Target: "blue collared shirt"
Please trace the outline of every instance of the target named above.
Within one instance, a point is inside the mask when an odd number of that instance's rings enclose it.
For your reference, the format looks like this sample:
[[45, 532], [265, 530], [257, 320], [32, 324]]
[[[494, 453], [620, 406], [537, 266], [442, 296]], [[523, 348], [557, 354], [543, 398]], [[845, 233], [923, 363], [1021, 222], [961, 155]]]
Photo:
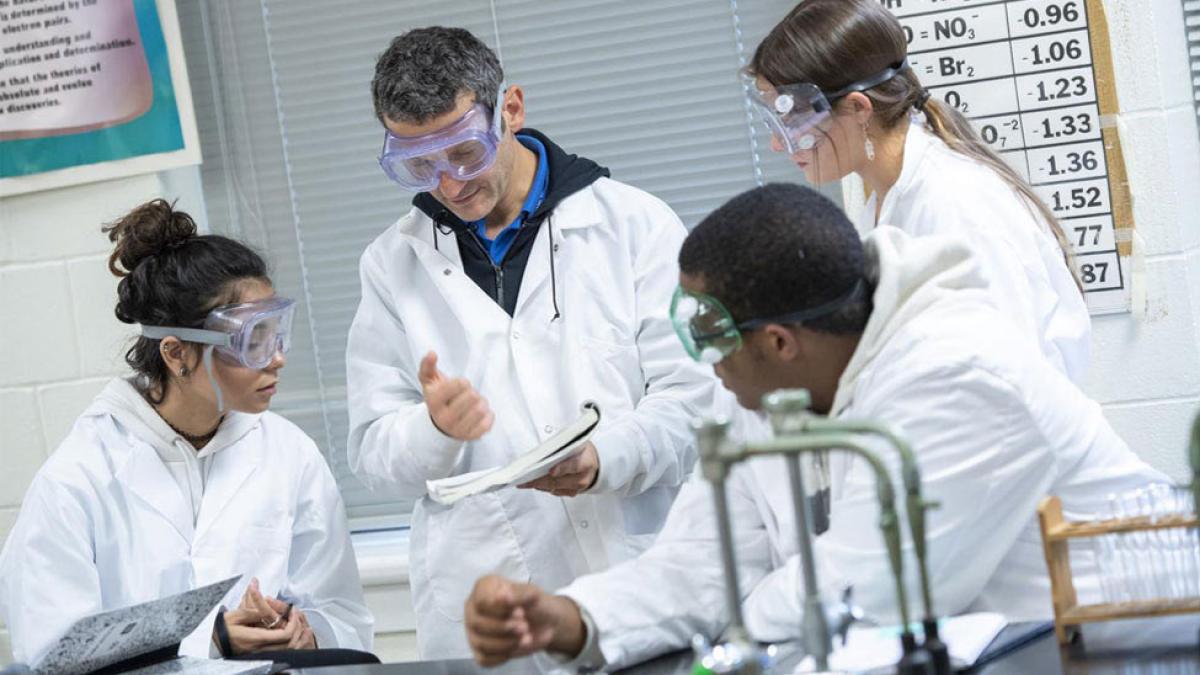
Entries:
[[498, 264], [502, 261], [515, 240], [518, 232], [530, 215], [535, 212], [545, 198], [548, 187], [548, 164], [546, 150], [543, 144], [535, 138], [521, 135], [516, 137], [525, 147], [537, 154], [537, 169], [528, 194], [517, 217], [492, 240], [486, 236], [486, 219], [481, 219], [472, 223], [480, 240], [488, 250], [490, 257], [494, 263]]

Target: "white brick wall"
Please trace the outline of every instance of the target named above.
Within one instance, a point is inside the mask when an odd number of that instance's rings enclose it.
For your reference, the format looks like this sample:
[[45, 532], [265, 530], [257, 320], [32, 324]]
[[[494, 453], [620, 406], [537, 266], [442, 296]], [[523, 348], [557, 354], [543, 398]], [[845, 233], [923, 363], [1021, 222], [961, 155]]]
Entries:
[[1140, 321], [1131, 314], [1097, 318], [1094, 322], [1093, 362], [1088, 391], [1104, 404], [1107, 417], [1131, 446], [1150, 462], [1179, 480], [1187, 476], [1184, 451], [1193, 418], [1200, 407], [1200, 226], [1200, 142], [1197, 137], [1181, 5], [1177, 0], [1107, 0], [1121, 113], [1119, 119], [1133, 199], [1135, 222], [1146, 244], [1146, 312]]
[[41, 381], [60, 381], [78, 377], [80, 373], [78, 341], [71, 311], [72, 306], [65, 261], [6, 264], [0, 270], [0, 315], [11, 318], [0, 329], [0, 337], [5, 347], [0, 353], [0, 386], [14, 386], [31, 384]]
[[[77, 417], [109, 378], [125, 371], [122, 355], [131, 329], [114, 318], [116, 279], [105, 268], [111, 245], [100, 230], [102, 224], [116, 218], [143, 201], [156, 197], [180, 197], [180, 204], [204, 222], [198, 169], [192, 168], [0, 199], [0, 446], [0, 541], [7, 539], [28, 484], [43, 461], [63, 439]], [[0, 665], [11, 659], [7, 634], [0, 623]]]
[[4, 470], [0, 472], [0, 508], [19, 506], [28, 485], [46, 455], [43, 433], [35, 389], [0, 389], [0, 447], [4, 448]]

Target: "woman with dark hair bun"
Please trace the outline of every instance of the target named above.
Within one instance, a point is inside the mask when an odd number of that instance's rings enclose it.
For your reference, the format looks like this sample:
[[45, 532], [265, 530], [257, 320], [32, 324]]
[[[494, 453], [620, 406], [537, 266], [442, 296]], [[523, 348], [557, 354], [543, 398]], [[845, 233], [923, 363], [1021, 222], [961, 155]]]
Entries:
[[171, 595], [241, 574], [226, 600], [230, 609], [215, 611], [181, 645], [183, 655], [236, 657], [285, 650], [371, 647], [373, 618], [365, 607], [341, 498], [331, 472], [313, 441], [296, 426], [268, 410], [286, 359], [294, 302], [276, 295], [262, 258], [243, 244], [224, 237], [198, 234], [193, 219], [160, 198], [140, 206], [104, 229], [115, 246], [108, 267], [119, 278], [116, 317], [140, 328], [140, 335], [125, 355], [133, 376], [114, 379], [91, 404], [34, 479], [0, 559], [0, 600], [16, 660], [35, 664], [75, 621], [82, 617]]
[[806, 0], [798, 4], [762, 41], [745, 71], [755, 79], [758, 95], [752, 97], [773, 135], [773, 149], [788, 153], [812, 184], [833, 182], [853, 173], [861, 177], [870, 195], [858, 224], [860, 231], [888, 224], [913, 235], [952, 234], [971, 242], [992, 288], [992, 301], [1035, 342], [1053, 365], [1078, 385], [1085, 380], [1090, 350], [1090, 318], [1078, 283], [1071, 270], [1069, 248], [1058, 220], [1027, 182], [975, 132], [969, 121], [954, 108], [931, 96], [907, 61], [907, 41], [900, 22], [877, 0]]

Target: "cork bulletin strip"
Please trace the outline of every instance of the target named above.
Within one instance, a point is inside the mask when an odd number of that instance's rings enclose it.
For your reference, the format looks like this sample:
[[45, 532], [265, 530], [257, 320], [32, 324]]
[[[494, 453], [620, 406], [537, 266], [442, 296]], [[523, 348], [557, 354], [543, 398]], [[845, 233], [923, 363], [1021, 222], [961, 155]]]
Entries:
[[1073, 249], [1075, 265], [1093, 315], [1129, 311], [1131, 304], [1131, 263], [1134, 225], [1129, 185], [1116, 121], [1119, 110], [1108, 26], [1102, 0], [878, 0], [901, 21], [909, 43], [909, 62], [932, 94], [969, 117], [984, 140], [1024, 177], [1057, 216]]

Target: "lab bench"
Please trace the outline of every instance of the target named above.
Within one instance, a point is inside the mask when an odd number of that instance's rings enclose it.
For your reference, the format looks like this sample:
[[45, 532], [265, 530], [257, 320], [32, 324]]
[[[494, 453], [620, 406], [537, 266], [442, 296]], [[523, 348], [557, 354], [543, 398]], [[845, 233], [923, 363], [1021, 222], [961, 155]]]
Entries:
[[[1085, 627], [1082, 641], [1060, 648], [1052, 631], [999, 659], [967, 672], [983, 675], [1095, 675], [1103, 673], [1119, 673], [1123, 675], [1200, 674], [1200, 620], [1195, 617], [1175, 617], [1091, 625]], [[497, 668], [485, 669], [468, 660], [418, 662], [359, 667], [314, 669], [293, 671], [307, 675], [517, 675], [548, 672], [542, 661], [523, 659]], [[689, 675], [693, 659], [691, 653], [681, 652], [664, 656], [642, 665], [620, 671], [624, 675]]]

